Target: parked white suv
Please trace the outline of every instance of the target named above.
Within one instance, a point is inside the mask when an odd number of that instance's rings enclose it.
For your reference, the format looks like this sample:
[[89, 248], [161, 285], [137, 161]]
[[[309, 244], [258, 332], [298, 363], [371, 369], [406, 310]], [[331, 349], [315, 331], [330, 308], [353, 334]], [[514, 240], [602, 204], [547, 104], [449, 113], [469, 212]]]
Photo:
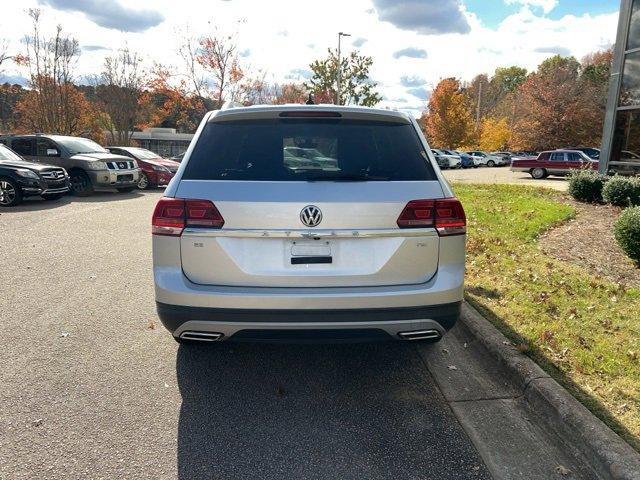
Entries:
[[489, 154], [485, 152], [481, 151], [473, 151], [467, 152], [472, 158], [476, 165], [485, 165], [489, 167], [502, 166], [507, 165], [507, 161], [501, 156]]
[[[466, 224], [464, 210], [440, 172], [415, 119], [399, 112], [357, 107], [289, 105], [236, 108], [209, 112], [202, 121], [178, 171], [155, 208], [152, 221], [155, 292], [159, 317], [177, 341], [250, 340], [398, 339], [437, 341], [458, 320], [463, 294]], [[296, 163], [295, 148], [305, 149], [305, 158]], [[306, 154], [318, 152], [318, 162]]]

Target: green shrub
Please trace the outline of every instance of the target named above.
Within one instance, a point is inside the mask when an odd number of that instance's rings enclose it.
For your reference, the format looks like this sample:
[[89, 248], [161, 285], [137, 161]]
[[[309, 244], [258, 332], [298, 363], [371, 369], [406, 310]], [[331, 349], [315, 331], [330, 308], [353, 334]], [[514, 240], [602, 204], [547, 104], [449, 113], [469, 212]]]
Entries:
[[640, 182], [631, 178], [619, 176], [615, 176], [607, 181], [602, 191], [602, 196], [604, 201], [613, 205], [626, 207], [636, 205], [640, 205]]
[[614, 228], [615, 239], [619, 245], [632, 260], [640, 267], [640, 207], [633, 207], [623, 211], [615, 223]]
[[569, 181], [568, 192], [575, 200], [586, 202], [598, 202], [602, 201], [602, 192], [604, 183], [607, 181], [608, 177], [593, 171], [587, 170], [579, 170], [569, 174]]

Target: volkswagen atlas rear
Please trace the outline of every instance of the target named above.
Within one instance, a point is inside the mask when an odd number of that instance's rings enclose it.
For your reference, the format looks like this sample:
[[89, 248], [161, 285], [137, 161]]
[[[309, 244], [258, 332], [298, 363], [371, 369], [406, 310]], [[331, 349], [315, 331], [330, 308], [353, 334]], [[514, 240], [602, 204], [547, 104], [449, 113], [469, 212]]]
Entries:
[[414, 118], [398, 112], [358, 107], [292, 105], [233, 108], [208, 113], [202, 121], [178, 171], [155, 208], [152, 221], [155, 291], [158, 316], [178, 342], [233, 340], [266, 341], [439, 340], [459, 317], [463, 293], [466, 223], [464, 211], [442, 175]]

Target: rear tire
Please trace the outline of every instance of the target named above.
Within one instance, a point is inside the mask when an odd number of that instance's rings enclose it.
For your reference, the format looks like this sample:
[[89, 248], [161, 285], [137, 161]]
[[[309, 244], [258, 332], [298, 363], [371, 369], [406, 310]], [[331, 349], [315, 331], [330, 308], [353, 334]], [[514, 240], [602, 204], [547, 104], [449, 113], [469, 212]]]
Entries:
[[0, 181], [0, 207], [10, 207], [15, 206], [21, 203], [23, 198], [21, 190], [18, 184], [13, 180], [6, 178], [2, 178]]
[[92, 194], [94, 190], [90, 179], [84, 171], [80, 170], [72, 170], [70, 173], [70, 185], [72, 194], [76, 196], [83, 197], [88, 196]]
[[40, 196], [47, 201], [54, 201], [60, 199], [65, 194], [44, 194]]
[[546, 169], [542, 168], [533, 168], [530, 173], [532, 177], [533, 178], [537, 180], [543, 179], [547, 177], [548, 175]]
[[129, 193], [133, 191], [138, 188], [137, 186], [133, 186], [131, 187], [123, 187], [117, 188], [118, 192], [123, 193]]
[[490, 167], [495, 167], [496, 165], [494, 161], [493, 160], [489, 160], [487, 163], [487, 166]]

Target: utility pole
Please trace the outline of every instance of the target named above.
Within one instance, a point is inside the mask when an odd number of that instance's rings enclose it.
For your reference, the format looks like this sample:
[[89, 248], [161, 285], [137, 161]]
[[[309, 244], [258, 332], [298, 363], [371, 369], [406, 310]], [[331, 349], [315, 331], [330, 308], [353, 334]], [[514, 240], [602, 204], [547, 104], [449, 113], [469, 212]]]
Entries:
[[337, 62], [337, 81], [336, 98], [335, 105], [341, 105], [341, 99], [340, 95], [341, 91], [341, 38], [350, 36], [352, 35], [342, 32], [338, 32], [338, 39]]
[[482, 93], [482, 78], [480, 78], [479, 83], [478, 94], [478, 98], [476, 112], [476, 130], [478, 130], [480, 126], [481, 107]]

